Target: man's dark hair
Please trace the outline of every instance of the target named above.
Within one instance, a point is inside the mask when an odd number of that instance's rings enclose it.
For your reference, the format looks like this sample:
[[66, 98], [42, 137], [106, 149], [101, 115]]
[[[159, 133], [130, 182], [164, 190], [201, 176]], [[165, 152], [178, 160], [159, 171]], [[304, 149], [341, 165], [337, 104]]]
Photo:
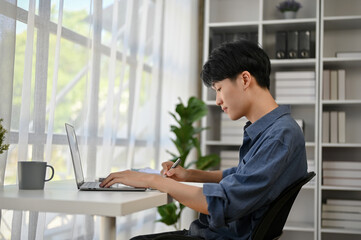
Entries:
[[238, 74], [247, 71], [254, 77], [260, 87], [270, 89], [270, 77], [271, 67], [269, 58], [262, 48], [257, 43], [242, 39], [237, 41], [223, 44], [219, 47], [213, 50], [210, 55], [208, 60], [204, 65], [201, 74], [201, 78], [206, 86], [209, 87], [218, 82], [228, 78], [235, 80]]

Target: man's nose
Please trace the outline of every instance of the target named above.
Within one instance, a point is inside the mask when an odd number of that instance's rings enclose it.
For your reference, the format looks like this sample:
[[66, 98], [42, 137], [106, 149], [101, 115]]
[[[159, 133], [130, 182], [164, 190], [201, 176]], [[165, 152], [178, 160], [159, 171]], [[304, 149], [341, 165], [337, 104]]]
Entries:
[[216, 97], [216, 105], [221, 106], [223, 102], [222, 101], [221, 97], [217, 94]]

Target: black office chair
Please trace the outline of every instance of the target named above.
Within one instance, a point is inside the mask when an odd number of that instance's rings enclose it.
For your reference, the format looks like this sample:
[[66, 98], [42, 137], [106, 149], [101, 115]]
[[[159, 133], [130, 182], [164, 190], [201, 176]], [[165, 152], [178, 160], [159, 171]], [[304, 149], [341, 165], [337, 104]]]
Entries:
[[295, 182], [288, 187], [271, 203], [270, 207], [264, 215], [252, 234], [252, 240], [272, 240], [279, 239], [281, 235], [286, 221], [293, 204], [297, 196], [303, 185], [310, 181], [316, 174], [313, 172], [309, 172], [305, 177]]
[[[310, 172], [303, 178], [295, 182], [285, 189], [271, 204], [269, 208], [264, 215], [252, 234], [252, 240], [274, 240], [279, 239], [281, 235], [286, 221], [292, 206], [297, 196], [303, 185], [310, 181], [316, 174], [314, 172]], [[154, 240], [185, 240], [196, 239], [198, 238], [187, 236], [182, 236], [167, 235], [154, 238]]]

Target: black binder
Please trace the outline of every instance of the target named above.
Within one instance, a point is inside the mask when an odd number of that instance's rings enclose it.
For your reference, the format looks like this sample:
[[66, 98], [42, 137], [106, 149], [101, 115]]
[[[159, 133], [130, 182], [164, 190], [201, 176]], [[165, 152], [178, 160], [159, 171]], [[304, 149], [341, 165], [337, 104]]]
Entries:
[[311, 56], [310, 46], [311, 42], [310, 41], [310, 35], [311, 35], [310, 31], [306, 31], [308, 30], [304, 31], [299, 31], [299, 48], [298, 57], [301, 58], [310, 58]]
[[258, 43], [258, 32], [250, 32], [249, 36], [249, 40], [255, 43]]
[[223, 37], [223, 33], [214, 33], [211, 39], [211, 44], [210, 51], [211, 51], [219, 46], [224, 41]]
[[287, 33], [283, 31], [280, 31], [276, 32], [276, 50], [275, 57], [278, 59], [282, 59], [286, 58], [287, 42]]
[[287, 57], [291, 59], [298, 58], [298, 31], [289, 31], [287, 34]]

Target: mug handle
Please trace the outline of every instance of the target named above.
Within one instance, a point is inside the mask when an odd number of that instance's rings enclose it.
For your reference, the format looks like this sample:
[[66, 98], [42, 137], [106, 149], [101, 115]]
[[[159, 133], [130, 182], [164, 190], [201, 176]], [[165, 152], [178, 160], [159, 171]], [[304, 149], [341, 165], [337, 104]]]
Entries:
[[55, 172], [53, 167], [50, 165], [46, 165], [46, 167], [50, 167], [52, 171], [51, 175], [49, 179], [45, 179], [45, 182], [50, 181], [54, 176], [54, 172]]

